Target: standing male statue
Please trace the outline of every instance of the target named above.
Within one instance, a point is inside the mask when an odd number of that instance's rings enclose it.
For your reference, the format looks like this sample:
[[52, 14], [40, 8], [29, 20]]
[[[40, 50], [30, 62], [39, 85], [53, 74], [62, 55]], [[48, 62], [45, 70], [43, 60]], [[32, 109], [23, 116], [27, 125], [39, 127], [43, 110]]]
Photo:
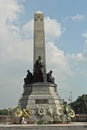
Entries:
[[45, 69], [45, 65], [41, 58], [41, 56], [39, 56], [35, 63], [34, 68], [34, 81], [37, 82], [45, 82], [46, 80], [46, 76], [45, 71], [44, 67]]

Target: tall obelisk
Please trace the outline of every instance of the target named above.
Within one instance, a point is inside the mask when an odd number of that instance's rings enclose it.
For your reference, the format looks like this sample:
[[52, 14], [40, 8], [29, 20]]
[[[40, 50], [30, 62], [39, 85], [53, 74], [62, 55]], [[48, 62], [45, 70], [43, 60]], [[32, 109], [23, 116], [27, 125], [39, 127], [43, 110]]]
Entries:
[[[45, 44], [44, 27], [44, 16], [42, 12], [40, 11], [36, 11], [34, 15], [34, 65], [33, 72], [32, 76], [31, 75], [30, 71], [28, 71], [28, 74], [24, 80], [25, 81], [26, 81], [23, 87], [24, 89], [22, 96], [19, 102], [20, 105], [22, 109], [28, 108], [32, 110], [32, 114], [31, 119], [38, 121], [40, 119], [46, 120], [49, 121], [53, 121], [54, 119], [54, 117], [50, 115], [51, 114], [53, 113], [53, 115], [58, 116], [58, 121], [61, 114], [61, 116], [63, 115], [63, 111], [62, 102], [59, 95], [58, 96], [57, 90], [57, 86], [54, 82], [50, 82], [53, 80], [48, 81], [46, 78], [47, 77], [46, 73], [46, 69], [45, 52]], [[32, 81], [31, 78], [29, 77], [34, 77]], [[51, 111], [49, 115], [49, 112], [47, 111], [51, 110]], [[42, 59], [38, 59], [39, 56]], [[43, 62], [44, 64], [44, 65], [42, 64]], [[52, 76], [51, 77], [52, 79]], [[49, 78], [50, 80], [50, 77]]]
[[37, 11], [36, 13], [35, 11], [34, 18], [34, 64], [40, 55], [42, 59], [45, 65], [46, 65], [45, 56], [45, 43], [44, 28], [44, 15], [41, 11]]

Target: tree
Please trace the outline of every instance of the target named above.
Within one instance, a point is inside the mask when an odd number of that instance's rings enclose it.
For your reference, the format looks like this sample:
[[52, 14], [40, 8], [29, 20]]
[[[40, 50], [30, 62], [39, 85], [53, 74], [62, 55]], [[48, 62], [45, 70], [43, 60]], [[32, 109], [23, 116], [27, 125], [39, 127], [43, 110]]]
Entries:
[[83, 94], [84, 95], [77, 97], [79, 98], [75, 99], [77, 100], [71, 103], [70, 104], [73, 109], [74, 109], [75, 113], [80, 114], [86, 114], [87, 112], [87, 95]]
[[7, 109], [4, 109], [0, 110], [0, 115], [8, 115], [8, 110]]
[[6, 109], [5, 107], [5, 109], [1, 109], [0, 111], [0, 115], [11, 115], [12, 113], [12, 109], [10, 108]]

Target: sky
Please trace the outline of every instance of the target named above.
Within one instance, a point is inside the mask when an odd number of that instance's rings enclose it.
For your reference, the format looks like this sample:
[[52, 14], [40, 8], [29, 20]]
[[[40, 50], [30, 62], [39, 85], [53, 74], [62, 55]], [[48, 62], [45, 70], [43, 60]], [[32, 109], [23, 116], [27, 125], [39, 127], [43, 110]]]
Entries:
[[61, 98], [68, 102], [69, 97], [70, 97], [72, 93], [72, 101], [76, 101], [77, 97], [83, 94], [87, 94], [87, 0], [0, 0], [0, 62], [0, 109], [3, 108], [15, 107], [18, 103], [18, 101], [21, 97], [23, 92], [24, 78], [26, 77], [26, 73], [29, 68], [33, 73], [33, 61], [34, 27], [34, 13], [37, 11], [42, 11], [44, 14], [44, 22], [45, 36], [46, 58], [46, 63], [47, 73], [49, 70], [53, 70], [53, 75], [55, 78], [55, 82], [57, 85], [57, 91]]

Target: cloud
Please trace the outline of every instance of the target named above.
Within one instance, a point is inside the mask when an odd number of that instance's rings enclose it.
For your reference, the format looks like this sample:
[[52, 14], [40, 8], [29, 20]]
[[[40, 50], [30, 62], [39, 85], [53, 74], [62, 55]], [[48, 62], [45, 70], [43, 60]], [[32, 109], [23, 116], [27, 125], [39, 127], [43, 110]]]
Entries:
[[[67, 76], [72, 76], [73, 74], [73, 72], [72, 72], [68, 63], [67, 57], [62, 50], [59, 49], [55, 44], [51, 42], [47, 42], [46, 45], [47, 59], [48, 63], [47, 61], [47, 66], [48, 70], [52, 69], [54, 71], [55, 75], [55, 78], [56, 76], [58, 80], [57, 81], [57, 82], [62, 79], [63, 80], [67, 79], [69, 77]], [[50, 59], [52, 60], [49, 60]]]
[[[19, 35], [18, 36], [19, 32], [19, 28], [12, 23], [15, 22], [19, 17], [19, 15], [18, 14], [22, 12], [23, 8], [24, 7], [20, 4], [18, 4], [17, 0], [0, 0], [0, 26], [1, 24], [0, 29], [0, 58], [3, 58], [3, 60], [8, 57], [9, 58], [14, 56], [14, 50], [15, 52], [17, 48], [17, 44], [19, 48], [19, 39], [18, 41], [19, 37], [18, 39]], [[18, 53], [15, 53], [15, 57], [16, 55]]]
[[83, 36], [86, 40], [87, 38], [87, 32], [83, 32], [85, 33], [82, 33], [82, 38]]
[[70, 67], [74, 74], [74, 76], [78, 78], [78, 77], [81, 78], [78, 76], [85, 77], [83, 78], [84, 80], [87, 76], [87, 32], [84, 32], [82, 35], [82, 36], [84, 39], [83, 46], [83, 50], [80, 52], [69, 54], [67, 54], [67, 56], [68, 64], [72, 67]]
[[[15, 90], [14, 92], [13, 89], [15, 89], [16, 90], [19, 85], [20, 84], [21, 80], [20, 80], [18, 71], [22, 72], [21, 71], [20, 66], [22, 66], [23, 62], [22, 56], [25, 56], [20, 54], [27, 53], [23, 45], [24, 41], [22, 42], [23, 41], [19, 38], [20, 34], [20, 31], [18, 27], [14, 25], [15, 21], [16, 23], [19, 18], [19, 14], [23, 11], [23, 6], [20, 4], [19, 4], [17, 0], [0, 0], [0, 61], [1, 59], [0, 66], [0, 74], [1, 72], [0, 79], [0, 99], [2, 99], [1, 106], [2, 107], [10, 107], [13, 103], [14, 101], [14, 106], [17, 103], [16, 100], [11, 100], [9, 105], [9, 99], [14, 99], [14, 93], [15, 91], [15, 97], [17, 94]], [[25, 46], [27, 47], [27, 42], [25, 42]], [[5, 97], [5, 95], [8, 95], [8, 98]], [[19, 80], [19, 84], [18, 83], [18, 78]], [[20, 63], [17, 62], [21, 61], [20, 62]], [[17, 60], [20, 59], [19, 61]], [[21, 65], [19, 64], [22, 63]], [[22, 58], [22, 62], [21, 60]], [[9, 91], [9, 95], [8, 93]], [[25, 58], [26, 60], [26, 57]], [[20, 91], [21, 93], [21, 90]]]
[[76, 21], [80, 21], [85, 19], [85, 15], [78, 14], [76, 15], [71, 17], [72, 20]]
[[77, 14], [73, 16], [68, 16], [64, 18], [64, 21], [72, 20], [75, 21], [81, 21], [85, 19], [85, 15], [79, 14]]
[[83, 32], [85, 33], [82, 33], [82, 37], [84, 38], [84, 44], [83, 42], [84, 47], [82, 51], [82, 52], [73, 53], [71, 54], [67, 54], [67, 58], [70, 60], [74, 60], [74, 62], [77, 62], [83, 64], [87, 62], [87, 32]]
[[24, 25], [23, 26], [21, 31], [22, 33], [21, 32], [22, 37], [24, 37], [26, 39], [33, 39], [33, 36], [34, 32], [33, 34], [34, 30], [34, 20], [32, 18], [29, 22]]
[[85, 57], [87, 61], [87, 31], [83, 33], [82, 34], [83, 39], [84, 37], [85, 42], [84, 43], [84, 48], [83, 53], [84, 59]]
[[7, 22], [11, 22], [17, 19], [18, 19], [18, 14], [23, 10], [23, 6], [21, 4], [19, 5], [17, 0], [0, 0], [0, 20], [2, 24], [6, 23]]
[[60, 38], [61, 34], [62, 36], [63, 30], [61, 24], [62, 23], [60, 23], [55, 19], [51, 19], [50, 17], [46, 17], [44, 21], [45, 21], [45, 32], [46, 40], [49, 40], [47, 41], [51, 40], [51, 41], [55, 39]]
[[84, 63], [87, 59], [84, 57], [83, 53], [75, 53], [77, 54], [73, 54], [70, 56], [73, 60]]

